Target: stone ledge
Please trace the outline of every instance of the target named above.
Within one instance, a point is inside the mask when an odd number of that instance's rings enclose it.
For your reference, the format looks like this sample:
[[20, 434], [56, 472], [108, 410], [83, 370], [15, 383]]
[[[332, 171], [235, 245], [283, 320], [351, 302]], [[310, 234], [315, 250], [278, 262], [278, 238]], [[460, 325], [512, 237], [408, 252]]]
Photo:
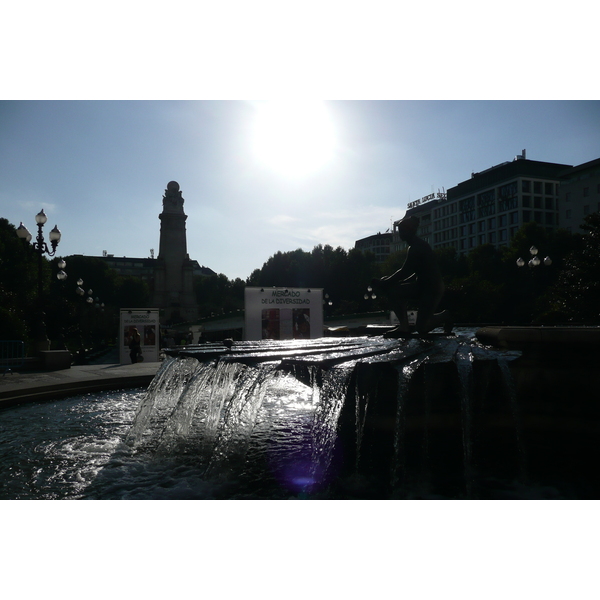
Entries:
[[590, 345], [600, 348], [600, 327], [562, 327], [518, 326], [500, 326], [498, 327], [484, 327], [477, 330], [476, 337], [482, 343], [506, 349], [522, 349], [529, 346], [542, 346], [553, 345], [583, 347], [589, 348]]

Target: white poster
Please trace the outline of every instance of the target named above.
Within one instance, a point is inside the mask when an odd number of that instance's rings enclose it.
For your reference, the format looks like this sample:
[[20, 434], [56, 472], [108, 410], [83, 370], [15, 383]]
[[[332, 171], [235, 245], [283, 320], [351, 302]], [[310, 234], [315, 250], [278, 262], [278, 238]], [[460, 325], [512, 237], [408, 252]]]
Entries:
[[[127, 364], [144, 361], [158, 362], [159, 358], [160, 329], [159, 324], [159, 309], [121, 309], [120, 328], [120, 364]], [[139, 346], [135, 341], [139, 341]]]
[[245, 287], [245, 339], [253, 341], [264, 339], [306, 339], [323, 337], [323, 288], [269, 288]]

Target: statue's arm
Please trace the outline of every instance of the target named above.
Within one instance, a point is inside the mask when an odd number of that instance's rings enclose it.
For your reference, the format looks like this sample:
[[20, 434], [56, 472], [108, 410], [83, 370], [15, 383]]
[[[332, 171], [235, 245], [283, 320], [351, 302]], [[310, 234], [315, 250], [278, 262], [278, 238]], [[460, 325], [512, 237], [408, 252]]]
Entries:
[[390, 284], [399, 281], [408, 281], [415, 277], [414, 258], [410, 248], [409, 249], [406, 260], [402, 267], [390, 276], [386, 276], [379, 279], [374, 280], [373, 283], [382, 284]]

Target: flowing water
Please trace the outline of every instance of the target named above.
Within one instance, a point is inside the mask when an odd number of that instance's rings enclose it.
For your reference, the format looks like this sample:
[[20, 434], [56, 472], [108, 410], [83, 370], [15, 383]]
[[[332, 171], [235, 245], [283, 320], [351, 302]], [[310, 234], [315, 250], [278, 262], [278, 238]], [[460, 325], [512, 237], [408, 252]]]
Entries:
[[[183, 356], [167, 358], [148, 389], [89, 394], [53, 402], [33, 403], [0, 411], [0, 499], [220, 499], [355, 498], [370, 497], [365, 487], [373, 460], [372, 447], [384, 442], [387, 429], [373, 430], [373, 423], [391, 422], [388, 454], [377, 497], [414, 498], [441, 497], [433, 492], [437, 459], [435, 453], [436, 430], [432, 429], [439, 393], [436, 389], [436, 365], [451, 363], [456, 365], [460, 411], [459, 437], [460, 453], [459, 492], [453, 491], [448, 497], [473, 498], [477, 473], [473, 452], [473, 362], [497, 354], [477, 346], [469, 337], [426, 343], [418, 339], [384, 344], [380, 354], [372, 354], [372, 343], [344, 341], [315, 360], [297, 358], [292, 368], [282, 368], [282, 360], [203, 360]], [[415, 461], [407, 460], [407, 445], [415, 434], [408, 403], [416, 372], [423, 372], [424, 388], [417, 401], [421, 421]], [[524, 452], [514, 389], [506, 357], [498, 362], [508, 395], [507, 403], [514, 420], [514, 434], [520, 453]], [[395, 380], [391, 407], [378, 396], [383, 364], [391, 364]], [[520, 470], [519, 486], [525, 486], [524, 471]], [[350, 355], [344, 360], [340, 347]], [[333, 361], [322, 369], [325, 360]]]

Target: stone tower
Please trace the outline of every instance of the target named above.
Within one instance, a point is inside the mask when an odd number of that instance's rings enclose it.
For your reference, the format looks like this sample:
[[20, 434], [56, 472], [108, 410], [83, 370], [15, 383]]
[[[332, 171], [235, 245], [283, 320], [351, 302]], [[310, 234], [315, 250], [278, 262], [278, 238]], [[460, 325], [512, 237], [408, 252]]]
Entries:
[[168, 182], [163, 199], [163, 210], [159, 217], [161, 221], [159, 252], [156, 262], [154, 273], [154, 305], [161, 309], [161, 322], [166, 325], [195, 320], [198, 316], [198, 309], [193, 290], [193, 267], [187, 251], [186, 232], [185, 222], [187, 218], [183, 210], [184, 202], [179, 184], [175, 181]]

